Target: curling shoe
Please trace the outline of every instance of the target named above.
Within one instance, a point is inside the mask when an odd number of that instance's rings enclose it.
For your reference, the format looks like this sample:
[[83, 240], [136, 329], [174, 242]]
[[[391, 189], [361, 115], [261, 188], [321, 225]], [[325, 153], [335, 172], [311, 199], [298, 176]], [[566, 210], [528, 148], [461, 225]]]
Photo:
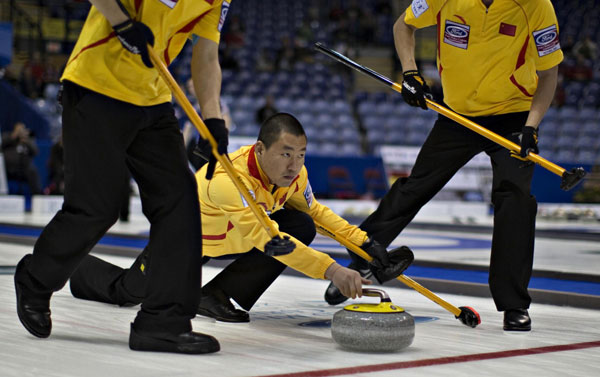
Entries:
[[29, 262], [31, 254], [24, 257], [18, 264], [15, 272], [14, 279], [16, 294], [17, 313], [20, 321], [27, 330], [33, 335], [40, 338], [46, 338], [50, 335], [52, 326], [50, 309], [49, 307], [51, 294], [41, 294], [33, 292], [24, 285], [18, 281], [19, 276], [26, 273], [24, 269]]
[[236, 323], [249, 322], [250, 320], [248, 312], [235, 308], [228, 297], [220, 289], [209, 293], [203, 293], [197, 310], [197, 314], [215, 319], [224, 322], [232, 322]]
[[162, 332], [146, 332], [135, 329], [132, 322], [131, 327], [129, 341], [129, 346], [131, 350], [157, 352], [164, 352], [188, 354], [200, 354], [213, 353], [220, 350], [220, 344], [214, 337], [204, 334], [191, 331], [179, 334], [174, 334]]
[[[346, 301], [349, 297], [344, 296], [338, 288], [331, 282], [327, 288], [324, 297], [326, 302], [330, 305], [335, 305], [340, 304]], [[373, 277], [373, 273], [371, 272], [369, 268], [365, 269], [357, 269], [353, 263], [349, 263], [351, 264], [347, 267], [358, 271], [363, 278], [370, 279]]]
[[531, 331], [531, 320], [527, 310], [525, 309], [511, 309], [504, 312], [504, 320], [503, 327], [504, 331]]

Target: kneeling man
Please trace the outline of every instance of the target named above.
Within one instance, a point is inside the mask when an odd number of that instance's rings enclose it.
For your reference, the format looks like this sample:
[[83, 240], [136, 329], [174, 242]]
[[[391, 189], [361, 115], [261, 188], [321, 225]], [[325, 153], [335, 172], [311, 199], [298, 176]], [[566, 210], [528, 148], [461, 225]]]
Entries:
[[[309, 247], [316, 234], [314, 219], [362, 248], [377, 261], [371, 265], [374, 275], [382, 282], [397, 277], [411, 264], [414, 255], [405, 247], [389, 252], [358, 227], [350, 224], [314, 198], [304, 163], [307, 141], [302, 125], [290, 114], [278, 113], [266, 120], [260, 130], [258, 140], [254, 145], [243, 147], [229, 155], [235, 169], [255, 200], [276, 224], [282, 236], [289, 236], [296, 246], [292, 253], [273, 257], [264, 254], [264, 245], [271, 239], [219, 163], [211, 180], [205, 178], [207, 166], [202, 167], [196, 174], [202, 215], [202, 232], [204, 258], [235, 258], [232, 262], [202, 288], [202, 297], [198, 309], [198, 314], [229, 322], [249, 322], [248, 312], [259, 298], [287, 266], [315, 279], [329, 279], [345, 296], [354, 298], [362, 296], [362, 284], [372, 284], [357, 272], [337, 264], [330, 256]], [[145, 295], [145, 272], [162, 262], [147, 255], [143, 251], [130, 269], [123, 269], [91, 256], [87, 257], [71, 279], [71, 291], [75, 297], [121, 305], [138, 304]], [[246, 311], [234, 308], [231, 299], [241, 306]]]

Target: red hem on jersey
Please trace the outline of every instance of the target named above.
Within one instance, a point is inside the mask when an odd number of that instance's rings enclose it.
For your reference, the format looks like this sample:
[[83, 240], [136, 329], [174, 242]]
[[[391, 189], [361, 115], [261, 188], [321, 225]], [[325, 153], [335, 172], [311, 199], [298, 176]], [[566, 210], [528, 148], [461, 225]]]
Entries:
[[510, 80], [522, 93], [528, 97], [533, 97], [533, 95], [529, 93], [526, 89], [517, 82], [514, 76], [515, 75], [511, 75]]
[[202, 239], [211, 240], [221, 240], [226, 238], [226, 234], [232, 229], [234, 228], [234, 225], [229, 221], [228, 223], [227, 230], [226, 232], [218, 235], [202, 235]]

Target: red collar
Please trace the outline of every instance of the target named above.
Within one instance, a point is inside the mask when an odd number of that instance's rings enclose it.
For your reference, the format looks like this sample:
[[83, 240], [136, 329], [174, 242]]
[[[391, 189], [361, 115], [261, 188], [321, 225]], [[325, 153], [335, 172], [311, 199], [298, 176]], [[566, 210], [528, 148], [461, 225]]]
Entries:
[[250, 150], [249, 153], [247, 165], [249, 170], [250, 175], [260, 181], [265, 190], [269, 191], [268, 187], [263, 180], [261, 176], [256, 157], [255, 150], [255, 145], [253, 145]]

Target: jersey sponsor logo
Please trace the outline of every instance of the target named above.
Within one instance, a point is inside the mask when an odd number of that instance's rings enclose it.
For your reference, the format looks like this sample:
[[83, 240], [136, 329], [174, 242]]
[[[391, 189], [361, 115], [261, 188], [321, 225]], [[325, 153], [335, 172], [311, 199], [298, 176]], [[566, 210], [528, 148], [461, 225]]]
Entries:
[[159, 0], [159, 1], [167, 6], [172, 9], [176, 5], [178, 0]]
[[310, 208], [313, 202], [313, 195], [312, 188], [310, 184], [311, 183], [307, 181], [307, 186], [303, 194], [304, 194], [304, 196], [308, 206], [308, 208]]
[[423, 14], [424, 12], [428, 10], [429, 6], [426, 0], [414, 0], [411, 5], [411, 9], [416, 19], [417, 18]]
[[467, 50], [469, 38], [470, 32], [470, 26], [458, 23], [448, 20], [445, 21], [444, 36], [444, 42], [450, 45]]
[[221, 14], [219, 22], [217, 27], [219, 32], [221, 32], [223, 26], [229, 9], [230, 4], [231, 3], [227, 1], [223, 1], [221, 7]]
[[552, 26], [533, 32], [533, 37], [537, 50], [539, 56], [542, 57], [560, 49], [560, 45], [559, 40], [557, 26], [553, 24]]

